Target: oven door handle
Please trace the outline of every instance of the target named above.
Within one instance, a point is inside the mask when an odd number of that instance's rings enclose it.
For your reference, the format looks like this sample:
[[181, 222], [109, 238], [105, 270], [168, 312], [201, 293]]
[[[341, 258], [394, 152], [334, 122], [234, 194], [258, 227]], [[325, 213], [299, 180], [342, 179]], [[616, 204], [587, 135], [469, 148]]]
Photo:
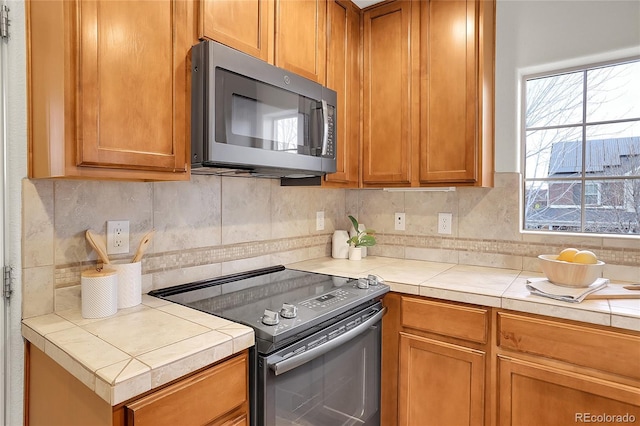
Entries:
[[274, 372], [276, 376], [282, 374], [300, 366], [320, 356], [329, 352], [334, 349], [366, 332], [370, 327], [381, 320], [387, 309], [386, 307], [381, 307], [383, 308], [356, 327], [325, 343], [294, 356], [281, 361], [268, 364], [268, 367]]

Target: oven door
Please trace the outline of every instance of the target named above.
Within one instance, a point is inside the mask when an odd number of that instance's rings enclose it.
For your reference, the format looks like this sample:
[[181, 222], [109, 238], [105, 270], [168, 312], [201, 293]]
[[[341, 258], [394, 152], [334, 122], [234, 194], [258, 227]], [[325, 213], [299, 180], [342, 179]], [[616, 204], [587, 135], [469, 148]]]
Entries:
[[258, 424], [269, 425], [380, 425], [380, 370], [381, 348], [381, 319], [387, 309], [377, 304], [347, 318], [303, 340], [265, 357], [259, 357], [258, 368]]

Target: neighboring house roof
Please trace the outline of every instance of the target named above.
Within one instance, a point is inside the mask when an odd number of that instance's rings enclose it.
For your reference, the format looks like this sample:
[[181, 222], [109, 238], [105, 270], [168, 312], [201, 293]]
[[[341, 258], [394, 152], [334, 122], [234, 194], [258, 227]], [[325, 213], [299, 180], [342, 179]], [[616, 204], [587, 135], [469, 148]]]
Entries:
[[[586, 141], [586, 172], [595, 174], [604, 173], [606, 169], [624, 167], [637, 168], [640, 162], [634, 162], [636, 166], [625, 164], [624, 159], [629, 157], [640, 156], [640, 137], [629, 137], [625, 138], [620, 138], [593, 140]], [[549, 166], [549, 176], [568, 173], [572, 174], [581, 172], [582, 166], [582, 142], [578, 141], [563, 141], [552, 144], [550, 161]]]

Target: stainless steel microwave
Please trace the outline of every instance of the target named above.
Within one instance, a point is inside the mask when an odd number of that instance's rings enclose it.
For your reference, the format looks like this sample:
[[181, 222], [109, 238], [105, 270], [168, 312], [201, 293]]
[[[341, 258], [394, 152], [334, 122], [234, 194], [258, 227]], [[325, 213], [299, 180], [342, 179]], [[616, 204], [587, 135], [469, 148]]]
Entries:
[[192, 48], [192, 174], [215, 174], [236, 173], [242, 173], [253, 176], [296, 178], [317, 177], [336, 171], [336, 93], [322, 85], [215, 42], [204, 40]]

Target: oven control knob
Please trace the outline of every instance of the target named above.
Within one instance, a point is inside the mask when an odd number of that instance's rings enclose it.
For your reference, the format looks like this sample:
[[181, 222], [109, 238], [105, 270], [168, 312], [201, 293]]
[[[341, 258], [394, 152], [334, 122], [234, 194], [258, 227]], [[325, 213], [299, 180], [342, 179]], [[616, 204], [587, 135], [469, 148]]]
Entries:
[[279, 322], [279, 316], [278, 312], [276, 312], [266, 309], [264, 312], [262, 319], [262, 323], [263, 323], [267, 325], [277, 325]]
[[357, 285], [358, 288], [361, 289], [368, 289], [370, 285], [368, 278], [358, 278]]
[[283, 303], [282, 307], [280, 311], [280, 315], [281, 317], [290, 319], [291, 318], [295, 318], [297, 315], [297, 308], [295, 305], [287, 303]]

